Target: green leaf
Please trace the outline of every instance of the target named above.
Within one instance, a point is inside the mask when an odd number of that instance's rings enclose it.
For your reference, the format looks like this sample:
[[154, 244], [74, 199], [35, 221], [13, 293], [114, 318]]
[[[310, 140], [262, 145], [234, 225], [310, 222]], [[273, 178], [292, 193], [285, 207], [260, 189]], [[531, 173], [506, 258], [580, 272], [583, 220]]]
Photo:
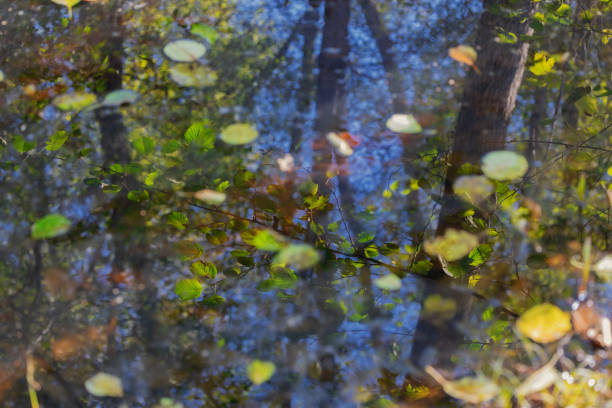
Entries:
[[149, 197], [149, 193], [145, 190], [132, 190], [128, 193], [127, 198], [132, 201], [139, 202], [146, 201]]
[[53, 105], [64, 111], [78, 111], [83, 109], [95, 103], [97, 99], [95, 95], [87, 92], [78, 91], [71, 93], [67, 93], [57, 96], [53, 101]]
[[470, 203], [475, 205], [481, 202], [491, 195], [495, 190], [493, 185], [485, 176], [471, 175], [465, 175], [457, 178], [453, 185], [453, 190], [456, 195]]
[[51, 138], [47, 141], [46, 148], [49, 151], [54, 151], [60, 149], [64, 144], [68, 138], [68, 134], [65, 131], [61, 130], [63, 131], [59, 131], [51, 136]]
[[155, 144], [156, 146], [155, 140], [149, 137], [145, 136], [141, 136], [136, 139], [133, 143], [134, 148], [140, 153], [144, 155], [147, 155], [151, 153], [155, 150]]
[[398, 133], [414, 134], [422, 132], [422, 128], [413, 115], [409, 114], [394, 114], [386, 121], [386, 127], [393, 132]]
[[225, 298], [221, 296], [217, 295], [213, 295], [203, 299], [201, 302], [204, 306], [212, 307], [216, 307], [225, 303]]
[[469, 254], [474, 248], [478, 246], [478, 237], [468, 232], [449, 228], [445, 232], [443, 236], [438, 236], [433, 240], [425, 242], [424, 247], [425, 251], [431, 255], [438, 255], [450, 262], [458, 260]]
[[375, 233], [365, 232], [366, 231], [362, 232], [357, 235], [358, 241], [359, 243], [363, 243], [368, 242], [374, 240], [375, 236]]
[[196, 122], [189, 127], [185, 133], [184, 137], [186, 142], [190, 144], [194, 144], [202, 148], [203, 151], [207, 151], [214, 148], [215, 135], [212, 129], [208, 128], [204, 122]]
[[26, 141], [22, 135], [17, 135], [13, 140], [12, 144], [15, 149], [20, 153], [24, 153], [29, 151], [33, 149], [36, 145], [35, 143]]
[[381, 289], [385, 290], [394, 291], [401, 289], [401, 280], [396, 274], [390, 273], [382, 277], [374, 280], [374, 284]]
[[34, 239], [39, 239], [52, 238], [62, 234], [68, 231], [72, 223], [67, 218], [60, 214], [50, 214], [41, 218], [35, 222], [31, 229], [31, 234]]
[[543, 56], [540, 60], [534, 63], [529, 69], [534, 75], [539, 76], [545, 75], [551, 72], [555, 63], [554, 59], [549, 57]]
[[172, 212], [168, 217], [168, 219], [167, 224], [171, 225], [180, 230], [184, 230], [185, 226], [189, 224], [189, 221], [187, 217], [183, 214], [179, 212]]
[[123, 397], [122, 383], [120, 378], [110, 374], [100, 372], [85, 381], [85, 389], [91, 394], [98, 397], [114, 397], [119, 398]]
[[528, 171], [528, 163], [525, 157], [519, 154], [509, 151], [494, 151], [486, 154], [481, 161], [481, 168], [484, 174], [491, 179], [500, 181], [517, 179], [523, 176]]
[[377, 246], [373, 244], [372, 244], [364, 248], [364, 255], [369, 258], [374, 258], [378, 256], [379, 254]]
[[591, 116], [597, 113], [598, 111], [597, 99], [590, 95], [586, 95], [581, 98], [575, 102], [575, 105], [581, 114]]
[[190, 269], [194, 275], [199, 276], [210, 279], [214, 279], [217, 275], [217, 269], [214, 264], [210, 262], [205, 262], [198, 261], [191, 264]]
[[273, 375], [276, 369], [274, 363], [268, 361], [254, 360], [248, 365], [246, 370], [248, 378], [255, 384], [258, 385], [263, 383], [269, 380]]
[[257, 231], [252, 239], [251, 244], [260, 250], [269, 251], [278, 251], [282, 249], [284, 245], [284, 238], [280, 235], [274, 231], [266, 229]]
[[186, 240], [176, 242], [175, 247], [176, 249], [181, 256], [183, 260], [192, 260], [201, 257], [203, 253], [202, 247], [196, 243], [192, 241]]
[[178, 141], [174, 140], [171, 140], [167, 142], [162, 146], [162, 153], [166, 154], [170, 154], [180, 149], [181, 145]]
[[214, 85], [218, 77], [215, 71], [203, 65], [196, 65], [185, 63], [180, 63], [169, 68], [169, 73], [172, 80], [181, 86], [196, 88], [201, 88]]
[[472, 250], [468, 255], [470, 261], [469, 265], [474, 267], [479, 266], [483, 264], [488, 260], [490, 256], [493, 251], [490, 245], [486, 244], [482, 244]]
[[140, 95], [138, 92], [131, 90], [121, 89], [109, 93], [105, 96], [104, 100], [99, 104], [102, 106], [118, 106], [126, 104], [131, 104], [135, 102], [139, 99]]
[[205, 45], [196, 41], [185, 39], [169, 42], [163, 49], [164, 54], [173, 61], [180, 62], [192, 62], [197, 60], [205, 54], [207, 50]]
[[247, 123], [236, 123], [238, 124], [233, 124], [227, 127], [222, 130], [220, 136], [221, 140], [228, 144], [233, 145], [242, 145], [250, 143], [254, 141], [258, 137], [258, 133], [256, 129], [251, 125]]
[[291, 244], [280, 251], [273, 259], [273, 264], [280, 265], [287, 265], [297, 270], [301, 270], [310, 268], [317, 264], [320, 260], [320, 255], [312, 246], [305, 244]]
[[150, 186], [152, 186], [153, 185], [155, 180], [159, 175], [159, 173], [157, 172], [152, 172], [147, 175], [144, 182], [145, 182], [145, 185]]
[[212, 46], [216, 41], [219, 34], [215, 28], [205, 24], [199, 23], [194, 23], [191, 28], [191, 33], [199, 36], [207, 40]]
[[174, 290], [175, 294], [182, 300], [191, 300], [197, 298], [202, 294], [203, 288], [201, 284], [198, 280], [194, 279], [184, 279], [176, 282]]

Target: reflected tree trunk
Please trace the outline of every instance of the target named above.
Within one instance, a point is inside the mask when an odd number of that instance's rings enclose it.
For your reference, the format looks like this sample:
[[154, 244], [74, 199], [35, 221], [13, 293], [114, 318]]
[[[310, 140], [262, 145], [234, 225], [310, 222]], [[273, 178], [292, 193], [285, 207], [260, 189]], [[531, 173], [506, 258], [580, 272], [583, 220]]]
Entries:
[[[519, 2], [507, 1], [483, 0], [484, 11], [480, 19], [475, 41], [475, 47], [478, 53], [477, 64], [482, 73], [470, 70], [466, 80], [460, 109], [455, 128], [444, 189], [444, 198], [436, 234], [442, 234], [448, 227], [463, 228], [463, 223], [459, 216], [465, 206], [453, 195], [452, 187], [464, 163], [477, 164], [482, 156], [489, 151], [504, 149], [507, 130], [524, 72], [529, 44], [520, 42], [514, 45], [502, 44], [495, 41], [497, 34], [501, 28], [505, 32], [513, 32], [519, 39], [522, 35], [530, 34], [529, 19], [524, 17], [533, 11], [531, 1], [524, 0]], [[453, 299], [457, 307], [456, 315], [443, 320], [437, 316], [428, 316], [422, 311], [416, 329], [411, 354], [412, 360], [421, 367], [428, 364], [450, 365], [452, 354], [463, 340], [463, 336], [455, 323], [460, 322], [473, 297], [469, 293], [454, 289], [447, 284], [442, 268], [438, 265], [431, 270], [429, 276], [430, 280], [423, 289], [423, 302], [432, 295]], [[510, 11], [519, 11], [517, 16], [511, 17]]]

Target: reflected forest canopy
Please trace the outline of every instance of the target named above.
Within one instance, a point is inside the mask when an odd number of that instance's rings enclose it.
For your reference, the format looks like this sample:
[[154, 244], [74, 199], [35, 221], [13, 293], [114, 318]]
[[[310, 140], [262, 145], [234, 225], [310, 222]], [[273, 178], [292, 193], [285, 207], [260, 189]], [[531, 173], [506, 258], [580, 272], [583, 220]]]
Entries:
[[7, 407], [450, 407], [612, 407], [612, 235], [612, 0], [134, 0], [23, 0], [0, 2], [0, 403]]

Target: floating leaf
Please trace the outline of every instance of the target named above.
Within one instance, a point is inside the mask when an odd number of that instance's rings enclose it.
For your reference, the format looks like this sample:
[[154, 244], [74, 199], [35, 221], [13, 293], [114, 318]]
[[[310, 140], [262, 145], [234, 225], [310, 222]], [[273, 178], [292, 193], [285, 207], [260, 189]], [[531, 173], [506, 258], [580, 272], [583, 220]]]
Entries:
[[443, 378], [441, 374], [431, 366], [426, 366], [425, 371], [435, 379], [443, 388], [447, 394], [454, 398], [462, 400], [472, 404], [480, 404], [488, 401], [494, 398], [499, 394], [500, 390], [496, 383], [489, 379], [481, 376], [475, 377], [465, 377], [455, 381], [449, 381]]
[[202, 285], [198, 280], [194, 279], [184, 279], [176, 282], [174, 290], [175, 294], [182, 300], [191, 300], [197, 298], [201, 295], [203, 289]]
[[205, 54], [207, 49], [205, 45], [196, 41], [185, 39], [169, 42], [163, 49], [164, 54], [169, 58], [177, 62], [192, 62], [197, 60]]
[[426, 241], [424, 247], [425, 251], [431, 255], [438, 255], [448, 261], [455, 261], [460, 259], [469, 254], [479, 243], [478, 238], [474, 235], [465, 231], [450, 228], [445, 231], [444, 236], [438, 236], [432, 241]]
[[393, 132], [398, 133], [414, 134], [422, 132], [422, 128], [413, 115], [409, 114], [394, 114], [386, 121], [386, 127]]
[[473, 204], [477, 204], [481, 202], [493, 193], [495, 189], [492, 183], [486, 177], [477, 175], [465, 175], [457, 178], [453, 185], [453, 190], [455, 194]]
[[528, 171], [528, 163], [525, 157], [519, 154], [509, 151], [494, 151], [486, 154], [481, 161], [481, 168], [484, 174], [491, 179], [496, 180], [513, 180], [521, 177]]
[[249, 378], [254, 384], [258, 385], [263, 383], [267, 381], [271, 378], [274, 373], [276, 369], [274, 363], [268, 361], [254, 360], [247, 367], [247, 374]]
[[126, 104], [130, 104], [135, 102], [140, 98], [140, 94], [132, 90], [121, 89], [109, 93], [105, 96], [104, 100], [99, 104], [102, 106], [118, 106]]
[[85, 92], [78, 91], [71, 93], [67, 93], [57, 96], [53, 101], [53, 105], [64, 111], [78, 111], [83, 109], [95, 103], [96, 101], [96, 96], [93, 94]]
[[223, 129], [220, 135], [221, 140], [228, 144], [233, 145], [240, 145], [247, 144], [252, 142], [258, 137], [258, 133], [256, 129], [252, 125], [245, 123], [236, 123], [238, 124], [233, 124]]
[[71, 223], [67, 218], [60, 214], [49, 214], [35, 222], [31, 230], [31, 234], [34, 239], [42, 239], [55, 237], [64, 233], [69, 230]]
[[466, 64], [473, 68], [477, 73], [481, 73], [475, 64], [477, 57], [477, 53], [473, 47], [465, 45], [460, 45], [456, 47], [450, 48], [448, 52], [450, 57], [458, 62]]
[[215, 28], [205, 24], [199, 23], [194, 23], [191, 28], [191, 33], [199, 36], [207, 40], [212, 46], [216, 41], [219, 34]]
[[523, 313], [516, 323], [517, 328], [521, 334], [539, 343], [548, 343], [556, 341], [568, 333], [572, 328], [570, 320], [570, 314], [562, 310], [556, 306], [548, 303], [544, 303], [535, 306]]
[[123, 397], [123, 392], [121, 379], [113, 375], [101, 372], [85, 381], [85, 387], [90, 394], [100, 397], [116, 397], [118, 398]]
[[396, 274], [390, 273], [382, 277], [374, 280], [374, 284], [381, 289], [385, 290], [394, 291], [401, 289], [401, 280]]
[[196, 65], [184, 63], [173, 65], [169, 70], [171, 79], [181, 86], [197, 88], [201, 88], [213, 85], [217, 79], [217, 75], [214, 71], [207, 67], [202, 65]]
[[607, 254], [597, 262], [594, 267], [594, 271], [599, 278], [605, 282], [612, 282], [612, 254]]
[[204, 202], [210, 205], [221, 205], [226, 199], [226, 194], [224, 193], [208, 189], [204, 189], [194, 193], [194, 197], [199, 200]]
[[287, 265], [296, 269], [297, 270], [301, 270], [310, 268], [317, 264], [320, 260], [320, 256], [316, 249], [309, 245], [305, 244], [291, 244], [280, 251], [273, 260], [273, 264]]
[[334, 132], [330, 132], [327, 134], [327, 138], [331, 145], [335, 148], [336, 152], [342, 156], [351, 156], [354, 152], [348, 142], [341, 138]]

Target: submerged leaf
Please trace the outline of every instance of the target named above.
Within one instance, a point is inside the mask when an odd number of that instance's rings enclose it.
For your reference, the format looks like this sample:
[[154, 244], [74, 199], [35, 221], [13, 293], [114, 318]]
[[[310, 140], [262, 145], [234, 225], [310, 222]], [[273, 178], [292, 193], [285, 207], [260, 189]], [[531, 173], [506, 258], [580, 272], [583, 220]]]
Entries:
[[249, 378], [254, 384], [258, 385], [263, 383], [267, 381], [271, 378], [274, 373], [276, 369], [274, 363], [268, 361], [254, 360], [247, 367], [247, 374]]
[[519, 154], [509, 151], [493, 151], [484, 155], [481, 161], [481, 168], [484, 174], [491, 179], [500, 181], [505, 180], [514, 180], [523, 176], [528, 171], [528, 163], [525, 157]]
[[353, 155], [354, 151], [347, 141], [340, 137], [334, 132], [330, 132], [327, 134], [327, 138], [330, 143], [335, 149], [338, 154], [342, 156], [348, 156]]
[[528, 395], [545, 389], [552, 385], [559, 377], [558, 373], [553, 364], [547, 364], [533, 373], [528, 377], [515, 389], [514, 394], [520, 397]]
[[217, 75], [214, 71], [207, 67], [202, 65], [196, 65], [185, 63], [181, 63], [173, 66], [169, 69], [171, 79], [181, 86], [197, 88], [201, 88], [213, 85], [217, 79]]
[[291, 244], [280, 251], [273, 260], [273, 264], [287, 265], [296, 269], [297, 270], [301, 270], [311, 268], [319, 262], [320, 256], [317, 250], [308, 244]]
[[458, 260], [469, 254], [472, 250], [478, 246], [479, 242], [478, 237], [470, 233], [465, 231], [448, 228], [445, 232], [443, 236], [438, 236], [433, 240], [425, 242], [424, 247], [425, 251], [431, 255], [438, 255], [450, 262]]
[[500, 391], [499, 387], [496, 383], [489, 379], [481, 376], [475, 377], [465, 377], [455, 381], [449, 381], [443, 378], [441, 374], [431, 366], [426, 366], [425, 371], [435, 379], [441, 385], [447, 394], [454, 398], [462, 400], [472, 404], [478, 404], [486, 402], [492, 399], [498, 395]]
[[194, 197], [199, 200], [204, 202], [210, 205], [221, 205], [226, 199], [226, 194], [222, 192], [218, 192], [213, 190], [208, 189], [204, 189], [194, 193]]
[[386, 121], [386, 127], [393, 132], [398, 133], [414, 134], [422, 132], [422, 128], [413, 115], [409, 114], [394, 114]]
[[68, 111], [71, 110], [78, 111], [83, 109], [95, 103], [97, 99], [95, 95], [87, 92], [78, 91], [71, 93], [67, 93], [57, 96], [53, 101], [53, 105], [57, 107], [62, 110]]
[[85, 387], [90, 394], [100, 397], [116, 397], [118, 398], [123, 397], [123, 392], [121, 379], [113, 375], [101, 372], [85, 381]]
[[71, 223], [67, 218], [60, 214], [49, 214], [35, 222], [31, 230], [31, 234], [34, 239], [39, 239], [52, 238], [62, 234], [69, 230]]
[[553, 304], [545, 303], [534, 306], [520, 316], [516, 323], [517, 328], [521, 334], [539, 343], [549, 343], [558, 340], [567, 334], [572, 328], [570, 320], [570, 314], [562, 310]]
[[163, 49], [164, 54], [173, 61], [180, 62], [191, 62], [195, 61], [201, 57], [206, 53], [206, 46], [196, 41], [185, 39], [169, 42]]
[[216, 41], [219, 34], [215, 28], [205, 24], [199, 23], [194, 23], [191, 28], [191, 33], [199, 36], [207, 40], [212, 46]]
[[456, 195], [475, 205], [481, 202], [493, 193], [495, 189], [492, 183], [487, 178], [487, 177], [475, 175], [465, 175], [457, 178], [453, 185], [453, 190]]
[[202, 284], [198, 280], [194, 279], [184, 279], [176, 282], [174, 290], [175, 294], [182, 300], [191, 300], [199, 297], [203, 289]]
[[250, 143], [254, 141], [258, 137], [258, 133], [256, 129], [251, 125], [247, 123], [239, 123], [230, 125], [223, 129], [220, 135], [221, 140], [228, 144], [233, 145], [241, 145]]
[[401, 280], [396, 274], [390, 273], [382, 277], [374, 280], [374, 284], [381, 289], [385, 290], [394, 291], [401, 289]]

